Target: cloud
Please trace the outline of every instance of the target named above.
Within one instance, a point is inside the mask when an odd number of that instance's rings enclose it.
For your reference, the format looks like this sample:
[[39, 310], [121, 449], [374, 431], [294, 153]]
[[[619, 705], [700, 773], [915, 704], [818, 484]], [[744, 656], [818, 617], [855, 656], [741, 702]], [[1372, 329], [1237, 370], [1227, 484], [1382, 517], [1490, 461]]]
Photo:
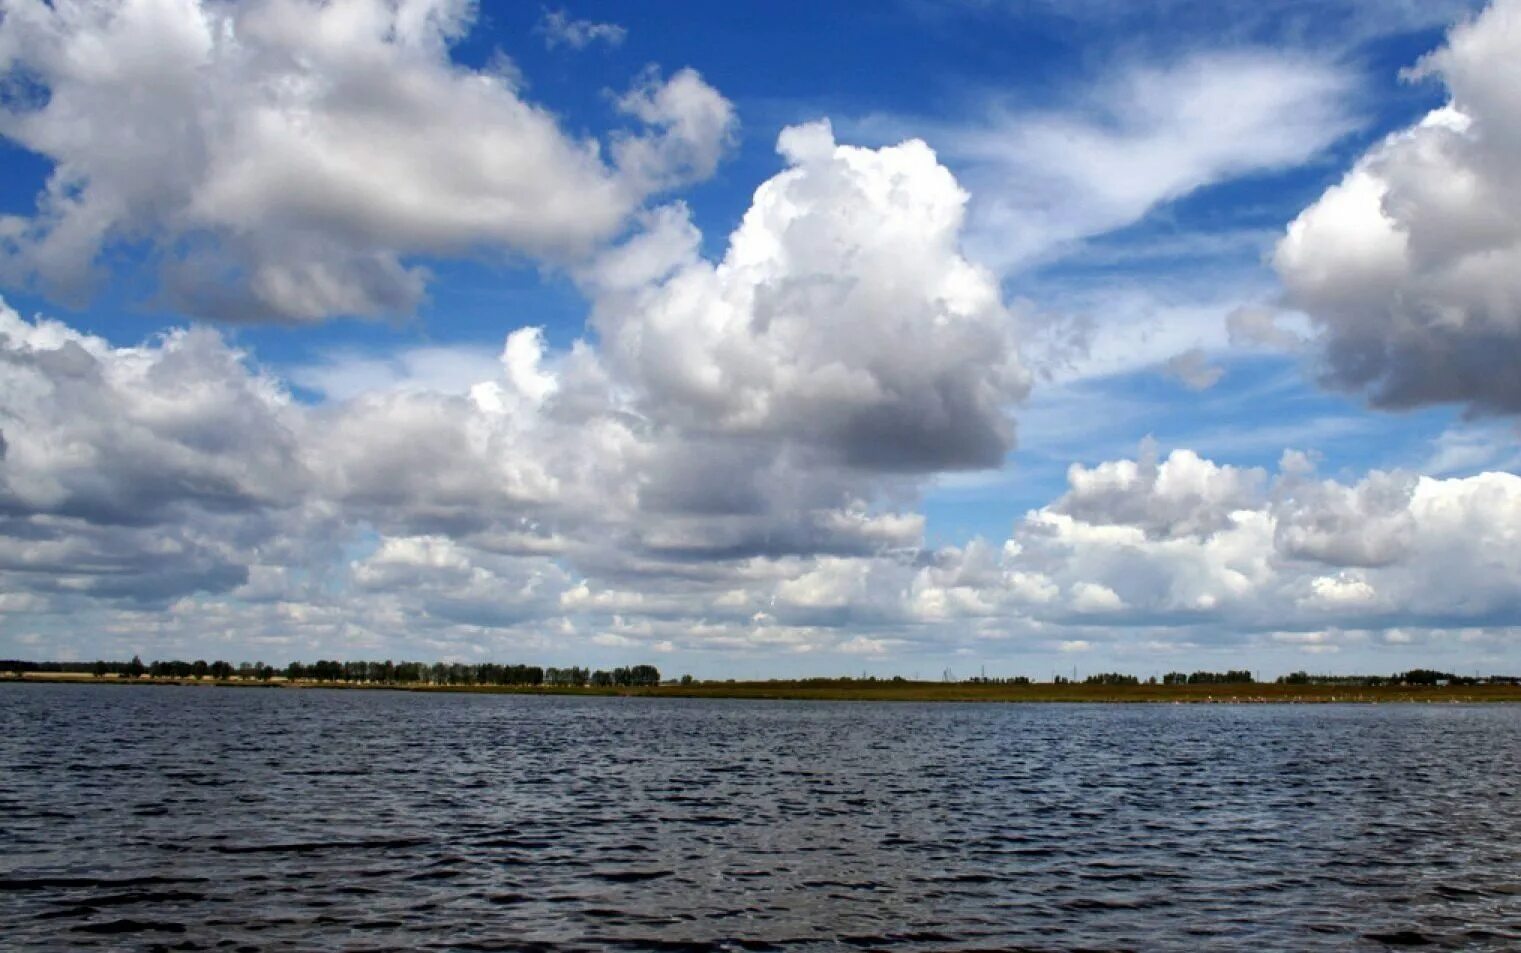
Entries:
[[[1186, 279], [1171, 275], [1144, 282], [1063, 282], [1063, 287], [1048, 293], [1040, 306], [1028, 305], [1017, 308], [1023, 340], [1031, 343], [1023, 352], [1034, 373], [1044, 381], [1057, 386], [1160, 370], [1166, 374], [1169, 361], [1191, 372], [1197, 384], [1209, 380], [1215, 369], [1203, 358], [1237, 346], [1223, 317], [1239, 309], [1241, 300], [1274, 294], [1277, 288], [1250, 269], [1201, 272]], [[1199, 351], [1198, 368], [1189, 352]]]
[[[0, 359], [7, 364], [0, 401], [0, 506], [15, 553], [5, 580], [19, 591], [73, 594], [69, 607], [219, 598], [272, 626], [271, 603], [299, 606], [332, 639], [334, 613], [352, 612], [352, 632], [478, 632], [588, 617], [584, 631], [603, 630], [612, 611], [638, 621], [713, 619], [718, 638], [832, 647], [831, 627], [880, 615], [847, 584], [876, 558], [903, 561], [922, 543], [924, 517], [906, 510], [928, 472], [998, 464], [1014, 439], [1010, 411], [1027, 386], [995, 281], [956, 252], [965, 195], [922, 142], [875, 151], [838, 146], [820, 124], [783, 133], [788, 168], [764, 185], [720, 262], [697, 254], [699, 235], [679, 206], [649, 212], [641, 230], [578, 273], [593, 299], [599, 340], [552, 352], [537, 328], [511, 331], [495, 361], [473, 350], [422, 348], [388, 358], [339, 352], [293, 370], [290, 378], [324, 398], [313, 404], [292, 399], [287, 383], [210, 328], [179, 329], [126, 348], [48, 320], [29, 322], [0, 309]], [[111, 585], [68, 581], [68, 564], [110, 568]], [[652, 623], [619, 636], [669, 642], [678, 632]], [[162, 579], [136, 580], [118, 567], [158, 565]], [[775, 607], [764, 626], [747, 623], [766, 604]]]
[[63, 300], [80, 301], [98, 280], [98, 259], [117, 245], [147, 246], [161, 269], [163, 294], [189, 314], [235, 321], [313, 321], [336, 315], [409, 314], [425, 296], [429, 277], [417, 258], [490, 252], [560, 261], [580, 259], [616, 233], [650, 193], [710, 174], [733, 128], [730, 104], [687, 69], [664, 81], [648, 73], [621, 103], [635, 127], [617, 136], [610, 165], [596, 142], [568, 136], [551, 113], [523, 98], [511, 68], [471, 69], [453, 61], [449, 49], [470, 31], [474, 8], [461, 0], [436, 0], [398, 5], [369, 0], [338, 4], [269, 0], [234, 5], [168, 0], [123, 5], [17, 0], [0, 21], [0, 77], [20, 92], [0, 105], [0, 134], [55, 163], [33, 217], [8, 219], [0, 232], [0, 272], [11, 283], [34, 283]]
[[26, 322], [0, 305], [0, 428], [7, 442], [0, 482], [0, 512], [39, 514], [82, 519], [105, 525], [146, 525], [165, 520], [187, 505], [217, 511], [284, 505], [298, 495], [306, 474], [298, 432], [298, 413], [279, 382], [246, 366], [245, 357], [212, 330], [174, 330], [140, 347], [116, 348], [52, 321]]
[[1261, 495], [1266, 476], [1262, 470], [1217, 465], [1186, 449], [1173, 451], [1165, 461], [1157, 462], [1154, 443], [1144, 443], [1138, 460], [1108, 461], [1090, 469], [1075, 463], [1068, 470], [1069, 491], [1051, 505], [1051, 511], [1077, 518], [1091, 524], [1137, 527], [1153, 538], [1189, 535], [1206, 535], [1229, 526], [1235, 510], [1252, 507]]
[[1077, 613], [1101, 613], [1116, 612], [1126, 607], [1123, 600], [1110, 588], [1102, 584], [1083, 581], [1073, 584], [1070, 591], [1070, 606]]
[[[322, 400], [293, 399], [289, 383], [213, 329], [177, 329], [129, 347], [0, 308], [0, 588], [8, 631], [51, 632], [55, 643], [95, 637], [94, 646], [204, 644], [212, 636], [285, 654], [383, 652], [465, 657], [530, 651], [578, 662], [594, 651], [854, 656], [892, 661], [1000, 645], [1003, 651], [1155, 651], [1314, 631], [1339, 634], [1304, 645], [1336, 646], [1351, 633], [1505, 632], [1521, 623], [1514, 581], [1521, 568], [1521, 478], [1498, 472], [1446, 479], [1377, 470], [1352, 481], [1318, 478], [1304, 455], [1287, 455], [1276, 473], [1209, 460], [1184, 448], [1070, 467], [1065, 493], [1027, 512], [1005, 539], [930, 548], [918, 495], [936, 474], [999, 466], [1015, 444], [1014, 411], [1029, 387], [1015, 321], [994, 274], [965, 256], [967, 194], [934, 152], [916, 139], [874, 150], [839, 144], [825, 122], [781, 134], [782, 170], [762, 185], [717, 258], [708, 258], [689, 212], [674, 203], [634, 212], [636, 227], [571, 270], [592, 305], [590, 338], [556, 350], [536, 328], [513, 329], [496, 355], [430, 348], [384, 358], [336, 352], [289, 375]], [[672, 82], [645, 82], [629, 106], [670, 142], [704, 143], [717, 112], [661, 102]], [[701, 170], [708, 154], [682, 145], [668, 160], [642, 159], [626, 167]], [[716, 103], [688, 78], [673, 97]], [[679, 116], [708, 116], [683, 132]]]
[[857, 655], [881, 655], [889, 651], [894, 644], [893, 640], [889, 640], [856, 635], [838, 645], [837, 650], [843, 653]]
[[1521, 1], [1498, 0], [1477, 17], [1452, 29], [1445, 46], [1423, 58], [1408, 74], [1412, 79], [1437, 79], [1445, 84], [1451, 100], [1411, 127], [1392, 134], [1361, 157], [1344, 178], [1294, 220], [1278, 246], [1273, 260], [1291, 303], [1309, 313], [1318, 329], [1324, 379], [1333, 386], [1366, 394], [1373, 406], [1392, 408], [1454, 402], [1477, 414], [1521, 412], [1521, 379], [1514, 371], [1521, 343], [1521, 163]]
[[15, 516], [0, 516], [0, 577], [11, 591], [53, 597], [44, 604], [65, 611], [79, 599], [140, 605], [159, 605], [176, 596], [193, 591], [224, 592], [248, 580], [249, 551], [236, 545], [241, 526], [210, 520], [201, 527], [162, 525], [153, 527], [100, 525], [78, 518], [40, 515]]
[[555, 10], [545, 9], [534, 30], [544, 37], [546, 47], [550, 49], [563, 45], [575, 50], [581, 50], [601, 41], [610, 47], [620, 46], [626, 38], [628, 30], [620, 25], [572, 18], [564, 8]]
[[[1095, 610], [1116, 599], [1130, 609], [1110, 624], [1141, 626], [1163, 623], [1218, 626], [1243, 631], [1321, 626], [1331, 617], [1344, 627], [1384, 628], [1394, 619], [1407, 626], [1442, 626], [1457, 618], [1479, 624], [1521, 624], [1521, 601], [1504, 580], [1521, 562], [1521, 542], [1510, 529], [1521, 510], [1521, 477], [1495, 472], [1448, 480], [1375, 470], [1353, 485], [1313, 478], [1292, 454], [1270, 486], [1262, 473], [1218, 465], [1179, 449], [1160, 465], [1118, 460], [1090, 470], [1074, 467], [1067, 496], [1026, 516], [1004, 547], [1000, 566], [1004, 579], [1039, 575], [1067, 597], [1028, 602], [1007, 583], [989, 586], [982, 598], [1052, 621]], [[1167, 492], [1168, 467], [1186, 475], [1187, 493]]]
[[1223, 378], [1225, 372], [1222, 368], [1209, 364], [1203, 349], [1195, 347], [1180, 353], [1167, 360], [1163, 366], [1164, 373], [1180, 382], [1191, 390], [1202, 391], [1211, 388]]
[[999, 111], [984, 123], [947, 130], [936, 138], [975, 194], [969, 247], [975, 258], [1007, 270], [1030, 265], [1070, 249], [1074, 242], [1128, 225], [1158, 206], [1223, 180], [1300, 166], [1356, 127], [1346, 107], [1353, 76], [1327, 59], [1261, 49], [1243, 49], [1191, 54], [1169, 62], [1133, 64], [1117, 70], [1061, 112]]
[[1420, 466], [1421, 471], [1434, 475], [1447, 475], [1478, 472], [1486, 470], [1521, 471], [1521, 431], [1513, 420], [1485, 426], [1455, 425], [1445, 430], [1434, 439], [1431, 453]]
[[1418, 482], [1412, 474], [1373, 472], [1354, 487], [1332, 481], [1296, 483], [1278, 508], [1274, 541], [1279, 551], [1290, 557], [1313, 560], [1330, 565], [1367, 567], [1394, 564], [1408, 555], [1417, 529], [1411, 505]]
[[993, 275], [961, 257], [959, 245], [966, 195], [924, 142], [914, 141], [876, 150], [837, 145], [827, 122], [785, 129], [777, 145], [789, 167], [759, 188], [722, 261], [712, 264], [698, 255], [698, 236], [680, 209], [665, 210], [646, 232], [586, 276], [595, 300], [593, 318], [608, 365], [619, 378], [638, 384], [643, 412], [691, 430], [785, 442], [804, 453], [856, 469], [919, 472], [997, 465], [1014, 443], [1007, 408], [1025, 395], [1029, 380], [1018, 359], [1014, 330]]
[[[586, 345], [555, 354], [531, 328], [510, 335], [494, 375], [461, 393], [389, 387], [311, 406], [291, 401], [278, 381], [212, 331], [173, 332], [133, 347], [116, 347], [58, 324], [0, 312], [0, 426], [8, 446], [0, 465], [0, 589], [9, 632], [97, 631], [85, 654], [110, 654], [116, 645], [201, 646], [213, 631], [237, 652], [430, 654], [466, 657], [528, 651], [569, 662], [598, 651], [869, 655], [888, 662], [981, 646], [1149, 652], [1262, 638], [1297, 650], [1296, 633], [1333, 633], [1303, 646], [1341, 646], [1357, 632], [1391, 632], [1429, 646], [1462, 631], [1493, 639], [1521, 623], [1514, 581], [1521, 568], [1521, 478], [1500, 472], [1446, 480], [1377, 470], [1352, 483], [1317, 477], [1304, 454], [1286, 454], [1277, 474], [1207, 460], [1185, 448], [1070, 468], [1066, 493], [1023, 516], [1006, 540], [926, 549], [921, 515], [887, 506], [906, 476], [786, 452], [786, 436], [715, 428], [712, 418], [660, 420], [643, 411], [637, 381], [613, 377]], [[720, 478], [698, 462], [730, 460]], [[692, 465], [702, 478], [665, 484]]]
[[1241, 306], [1231, 311], [1226, 317], [1227, 334], [1230, 345], [1235, 348], [1291, 352], [1301, 349], [1306, 343], [1304, 338], [1279, 323], [1282, 315], [1273, 309], [1260, 306]]
[[483, 627], [505, 627], [558, 615], [560, 596], [570, 583], [565, 571], [550, 560], [532, 556], [502, 555], [467, 546], [443, 536], [387, 537], [375, 552], [349, 566], [352, 586], [361, 597], [374, 598], [405, 591], [407, 598], [393, 601], [398, 615], [414, 625], [458, 624]]
[[689, 68], [679, 71], [666, 82], [655, 69], [648, 69], [638, 79], [632, 88], [617, 100], [618, 111], [639, 120], [651, 132], [615, 137], [612, 149], [617, 169], [626, 180], [648, 193], [711, 177], [724, 151], [731, 145], [736, 124], [733, 105]]
[[[947, 123], [924, 121], [929, 137], [972, 194], [965, 246], [969, 258], [1021, 279], [1018, 306], [1026, 364], [1037, 376], [1059, 383], [1149, 369], [1159, 365], [1192, 389], [1206, 390], [1223, 374], [1202, 359], [1229, 343], [1222, 316], [1279, 291], [1262, 272], [1259, 255], [1274, 239], [1254, 223], [1214, 220], [1208, 234], [1178, 234], [1165, 208], [1225, 182], [1283, 174], [1316, 160], [1363, 122], [1355, 106], [1360, 79], [1345, 57], [1310, 44], [1288, 49], [1263, 46], [1261, 37], [1215, 38], [1207, 49], [1196, 43], [1158, 53], [1131, 47], [1052, 105], [1032, 107], [1011, 96], [987, 108], [984, 118]], [[1268, 331], [1259, 323], [1230, 332], [1232, 339]], [[1134, 12], [1128, 8], [1105, 13], [1110, 20]], [[1115, 280], [1132, 272], [1144, 280]]]
[[1006, 540], [926, 549], [923, 516], [907, 508], [919, 477], [809, 453], [810, 430], [723, 429], [724, 416], [654, 415], [641, 378], [620, 378], [586, 345], [553, 353], [533, 328], [510, 334], [493, 375], [461, 391], [391, 385], [310, 406], [290, 400], [282, 383], [211, 330], [175, 331], [133, 347], [115, 347], [51, 321], [26, 322], [5, 310], [0, 313], [0, 433], [0, 588], [10, 631], [58, 631], [87, 618], [104, 652], [122, 632], [158, 645], [173, 632], [197, 645], [193, 619], [244, 646], [422, 652], [470, 657], [509, 645], [543, 652], [644, 651], [871, 654], [886, 660], [947, 653], [965, 645], [1052, 646], [1066, 641], [1117, 652], [1172, 645], [1224, 644], [1273, 633], [1395, 631], [1433, 645], [1451, 630], [1501, 632], [1521, 624], [1514, 580], [1521, 569], [1521, 477], [1493, 472], [1448, 480], [1377, 470], [1352, 483], [1318, 477], [1304, 454], [1286, 454], [1276, 475], [1144, 445], [1138, 457], [1070, 468], [1066, 493], [1024, 515]]

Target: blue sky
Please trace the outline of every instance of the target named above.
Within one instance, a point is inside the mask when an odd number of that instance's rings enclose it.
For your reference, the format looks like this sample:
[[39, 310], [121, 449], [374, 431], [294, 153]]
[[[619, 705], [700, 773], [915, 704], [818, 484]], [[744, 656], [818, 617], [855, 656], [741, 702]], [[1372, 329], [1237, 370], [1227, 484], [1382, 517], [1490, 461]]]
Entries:
[[[1516, 669], [1520, 605], [1504, 575], [1518, 562], [1517, 394], [1503, 379], [1521, 358], [1514, 271], [1521, 207], [1506, 168], [1521, 119], [1503, 81], [1521, 38], [1516, 4], [1077, 2], [529, 6], [448, 2], [35, 4], [0, 4], [0, 277], [15, 384], [0, 391], [1, 564], [0, 655], [346, 656], [646, 660], [701, 674], [992, 669], [1225, 667], [1380, 670], [1420, 664]], [[94, 371], [59, 370], [77, 349]], [[1456, 589], [1428, 591], [1439, 567]], [[1463, 525], [1500, 533], [1454, 540]]]

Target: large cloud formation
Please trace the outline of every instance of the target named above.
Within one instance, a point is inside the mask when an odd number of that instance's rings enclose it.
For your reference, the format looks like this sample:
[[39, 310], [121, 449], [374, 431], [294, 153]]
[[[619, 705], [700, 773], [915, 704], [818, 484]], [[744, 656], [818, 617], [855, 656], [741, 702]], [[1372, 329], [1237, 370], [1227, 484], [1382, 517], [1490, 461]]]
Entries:
[[428, 274], [412, 258], [490, 250], [556, 260], [579, 259], [617, 231], [650, 193], [710, 175], [733, 130], [733, 107], [692, 71], [644, 76], [616, 105], [635, 126], [615, 138], [610, 162], [595, 141], [571, 138], [548, 111], [525, 100], [508, 61], [477, 70], [453, 62], [449, 49], [470, 30], [475, 6], [465, 0], [415, 0], [411, 2], [275, 0], [228, 4], [199, 0], [135, 0], [128, 2], [14, 0], [0, 18], [0, 134], [55, 163], [34, 217], [0, 219], [0, 262], [11, 281], [30, 281], [63, 298], [76, 301], [92, 286], [96, 258], [115, 244], [144, 244], [155, 250], [170, 301], [191, 314], [235, 321], [311, 321], [334, 315], [407, 314], [424, 298]]
[[[1162, 653], [1251, 641], [1331, 651], [1350, 640], [1486, 639], [1521, 628], [1521, 478], [1496, 472], [1445, 481], [1397, 471], [1323, 479], [1304, 454], [1286, 453], [1276, 474], [1145, 444], [1136, 458], [1072, 466], [1062, 495], [1029, 511], [1003, 540], [929, 546], [918, 498], [935, 474], [999, 466], [1016, 444], [1012, 411], [1030, 389], [1015, 321], [995, 276], [964, 254], [968, 195], [923, 141], [866, 149], [837, 143], [827, 122], [787, 128], [777, 143], [785, 168], [761, 185], [720, 255], [709, 257], [685, 207], [650, 204], [652, 193], [713, 172], [733, 121], [727, 102], [692, 73], [641, 76], [617, 104], [636, 124], [601, 148], [568, 138], [509, 78], [453, 64], [447, 47], [469, 23], [467, 6], [259, 0], [238, 7], [158, 0], [112, 5], [16, 2], [0, 27], [0, 63], [12, 87], [4, 133], [59, 163], [36, 217], [5, 222], [7, 265], [73, 290], [112, 243], [146, 241], [158, 249], [168, 284], [200, 313], [304, 319], [410, 308], [424, 286], [411, 256], [491, 247], [561, 261], [592, 305], [588, 338], [555, 350], [535, 327], [511, 330], [494, 362], [441, 350], [387, 366], [382, 387], [363, 384], [370, 371], [342, 364], [279, 375], [218, 331], [190, 326], [128, 347], [0, 307], [0, 648], [31, 654], [408, 655], [585, 661], [592, 652], [935, 657], [1118, 649]], [[1427, 124], [1467, 137], [1497, 111], [1471, 95]], [[1260, 166], [1224, 145], [1196, 179]], [[1279, 267], [1319, 226], [1313, 209], [1284, 243]], [[1468, 86], [1455, 53], [1429, 61], [1458, 90]], [[328, 384], [322, 401], [298, 400], [286, 378]], [[1348, 319], [1320, 311], [1333, 351]], [[1493, 12], [1451, 42], [1492, 33]], [[1326, 280], [1356, 278], [1353, 261]], [[1159, 194], [1193, 188], [1184, 176]]]
[[[906, 508], [918, 481], [910, 474], [816, 452], [810, 428], [724, 428], [705, 400], [658, 418], [649, 411], [677, 398], [615, 373], [588, 345], [553, 353], [532, 328], [509, 335], [497, 374], [460, 394], [401, 387], [312, 406], [293, 401], [282, 384], [210, 330], [175, 331], [137, 347], [114, 347], [50, 321], [30, 322], [0, 311], [0, 434], [0, 618], [12, 642], [35, 637], [78, 646], [80, 619], [99, 633], [84, 651], [222, 652], [229, 655], [392, 654], [584, 656], [588, 652], [826, 652], [841, 656], [1093, 650], [1163, 653], [1256, 640], [1292, 651], [1330, 651], [1350, 642], [1495, 638], [1521, 624], [1521, 478], [1499, 472], [1449, 480], [1375, 471], [1352, 483], [1319, 477], [1305, 455], [1287, 452], [1277, 474], [1213, 462], [1183, 449], [1070, 468], [1067, 493], [1022, 517], [1006, 540], [927, 548], [922, 517]], [[654, 280], [647, 301], [663, 301], [663, 281]]]
[[1393, 643], [1437, 639], [1455, 631], [1477, 640], [1496, 636], [1521, 624], [1521, 601], [1513, 582], [1521, 562], [1521, 476], [1495, 472], [1446, 480], [1378, 470], [1351, 484], [1317, 477], [1304, 454], [1287, 452], [1277, 475], [1215, 463], [1178, 449], [1160, 462], [1149, 456], [1072, 469], [1068, 494], [1026, 515], [1000, 547], [981, 542], [940, 551], [907, 584], [906, 617], [929, 621], [972, 620], [984, 639], [1069, 643], [1080, 648], [1106, 643], [1128, 652], [1252, 641], [1323, 652], [1366, 641]]
[[778, 143], [787, 168], [762, 185], [719, 260], [701, 257], [697, 231], [680, 205], [647, 212], [640, 232], [578, 268], [598, 339], [554, 352], [533, 327], [509, 333], [493, 370], [466, 386], [434, 387], [428, 375], [301, 403], [277, 377], [212, 329], [175, 330], [131, 348], [0, 308], [0, 618], [12, 643], [78, 644], [79, 619], [101, 634], [82, 651], [298, 655], [364, 653], [584, 657], [589, 652], [829, 653], [837, 657], [1084, 651], [1165, 653], [1250, 639], [1292, 650], [1332, 651], [1350, 640], [1489, 639], [1520, 625], [1521, 478], [1500, 472], [1447, 480], [1378, 471], [1351, 482], [1319, 478], [1304, 454], [1287, 453], [1276, 475], [1145, 444], [1136, 459], [1072, 466], [1065, 494], [1026, 514], [1006, 540], [930, 548], [915, 503], [927, 474], [995, 464], [1012, 446], [1011, 409], [1028, 389], [1011, 320], [992, 277], [958, 252], [966, 196], [922, 142], [869, 150], [837, 144], [825, 123], [789, 128]]
[[1005, 408], [1028, 388], [994, 276], [963, 258], [958, 247], [967, 196], [923, 141], [876, 150], [837, 146], [827, 122], [784, 130], [778, 146], [791, 167], [759, 188], [722, 261], [712, 265], [698, 256], [696, 231], [678, 213], [665, 216], [639, 244], [641, 273], [630, 273], [627, 254], [617, 256], [594, 277], [601, 284], [594, 319], [611, 367], [638, 385], [651, 414], [704, 432], [783, 436], [857, 467], [928, 471], [997, 465], [1013, 443]]
[[[296, 593], [347, 592], [350, 626], [425, 631], [431, 626], [507, 627], [590, 613], [604, 627], [632, 615], [749, 617], [761, 607], [753, 583], [794, 577], [816, 559], [871, 557], [918, 547], [924, 521], [908, 511], [924, 473], [998, 464], [1014, 444], [1009, 411], [1028, 389], [1010, 319], [992, 276], [961, 257], [957, 245], [967, 197], [922, 142], [871, 151], [836, 144], [824, 123], [786, 130], [780, 144], [788, 167], [763, 186], [717, 264], [697, 254], [698, 235], [680, 205], [649, 212], [643, 231], [580, 268], [601, 342], [551, 354], [536, 328], [511, 332], [492, 376], [450, 393], [422, 385], [373, 389], [312, 405], [293, 400], [285, 385], [211, 329], [177, 330], [135, 347], [116, 347], [55, 322], [0, 313], [0, 352], [8, 369], [0, 394], [0, 505], [7, 520], [5, 582], [61, 611], [97, 604], [167, 607], [211, 594], [251, 605], [305, 605]], [[126, 570], [154, 575], [126, 594]], [[366, 553], [342, 565], [343, 546]], [[628, 631], [602, 634], [634, 644]], [[301, 618], [330, 617], [308, 606]], [[361, 622], [390, 606], [384, 621]]]
[[1374, 405], [1396, 408], [1451, 401], [1479, 413], [1521, 413], [1521, 228], [1521, 1], [1497, 0], [1478, 17], [1453, 29], [1445, 46], [1421, 60], [1410, 77], [1443, 81], [1451, 101], [1408, 129], [1394, 133], [1361, 158], [1345, 178], [1295, 219], [1273, 258], [1293, 304], [1307, 311], [1323, 331], [1326, 379], [1342, 388], [1365, 391]]
[[[1151, 470], [1157, 477], [1127, 481], [1106, 506], [1074, 507], [1088, 492], [1092, 471], [1074, 468], [1071, 491], [1053, 505], [1028, 514], [1005, 549], [1010, 565], [1043, 574], [1055, 592], [1068, 594], [1045, 612], [1076, 615], [1127, 610], [1109, 625], [1136, 626], [1163, 621], [1224, 621], [1249, 629], [1320, 629], [1328, 626], [1384, 628], [1399, 620], [1403, 625], [1516, 624], [1521, 602], [1509, 580], [1521, 565], [1521, 476], [1499, 473], [1444, 480], [1375, 471], [1351, 485], [1316, 477], [1303, 454], [1287, 453], [1277, 477], [1269, 483], [1266, 473], [1215, 464], [1181, 449], [1159, 464], [1112, 464], [1099, 468]], [[1114, 599], [1085, 600], [1084, 594], [1109, 592]]]

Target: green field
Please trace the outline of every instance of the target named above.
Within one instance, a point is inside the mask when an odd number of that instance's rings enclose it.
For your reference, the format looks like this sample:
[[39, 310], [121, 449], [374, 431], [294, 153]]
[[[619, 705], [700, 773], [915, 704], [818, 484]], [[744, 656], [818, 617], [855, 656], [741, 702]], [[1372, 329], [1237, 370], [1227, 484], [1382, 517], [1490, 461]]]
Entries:
[[1075, 703], [1438, 703], [1521, 702], [1521, 685], [1351, 687], [1323, 685], [1245, 684], [1224, 685], [1152, 685], [1118, 686], [1038, 683], [1025, 685], [868, 680], [833, 680], [714, 682], [641, 688], [576, 688], [367, 684], [344, 683], [159, 678], [128, 679], [74, 674], [32, 674], [0, 678], [7, 681], [128, 686], [147, 685], [304, 689], [385, 690], [495, 694], [560, 695], [684, 698], [932, 702]]

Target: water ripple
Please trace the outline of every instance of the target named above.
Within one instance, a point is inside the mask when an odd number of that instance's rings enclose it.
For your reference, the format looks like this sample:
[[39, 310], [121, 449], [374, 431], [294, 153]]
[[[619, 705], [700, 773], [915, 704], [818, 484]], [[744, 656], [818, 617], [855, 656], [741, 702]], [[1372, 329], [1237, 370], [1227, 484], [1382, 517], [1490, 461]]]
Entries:
[[1007, 706], [729, 702], [304, 691], [300, 693], [0, 685], [0, 921], [7, 950], [805, 950], [1512, 950], [1521, 948], [1521, 804], [1513, 786], [1521, 766], [1521, 707]]

